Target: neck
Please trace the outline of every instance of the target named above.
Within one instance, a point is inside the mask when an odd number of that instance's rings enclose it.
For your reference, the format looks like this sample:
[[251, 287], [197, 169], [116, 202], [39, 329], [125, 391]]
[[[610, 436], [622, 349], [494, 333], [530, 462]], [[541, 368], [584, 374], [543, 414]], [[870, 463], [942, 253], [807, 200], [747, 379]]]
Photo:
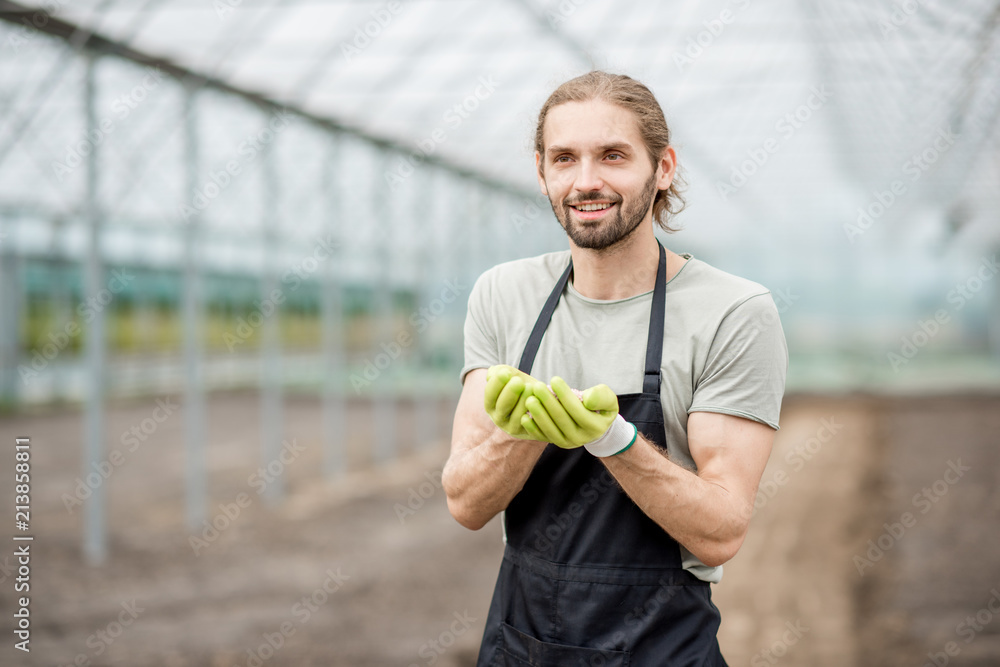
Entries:
[[[659, 260], [659, 251], [650, 221], [640, 225], [632, 234], [609, 248], [596, 250], [578, 247], [570, 239], [570, 248], [573, 261], [573, 286], [583, 296], [598, 300], [618, 300], [645, 293], [654, 289]], [[665, 248], [667, 259], [667, 280], [673, 277], [687, 260]]]

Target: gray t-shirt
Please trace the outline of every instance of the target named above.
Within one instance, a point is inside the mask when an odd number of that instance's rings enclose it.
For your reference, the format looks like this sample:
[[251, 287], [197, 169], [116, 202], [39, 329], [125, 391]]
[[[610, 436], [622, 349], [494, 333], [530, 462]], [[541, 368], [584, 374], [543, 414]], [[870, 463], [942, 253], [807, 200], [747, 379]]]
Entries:
[[[777, 429], [788, 361], [787, 350], [778, 312], [769, 291], [757, 283], [728, 274], [686, 254], [687, 261], [667, 285], [660, 393], [670, 460], [696, 471], [687, 443], [687, 415], [696, 411], [722, 413], [752, 419]], [[652, 291], [620, 300], [596, 300], [582, 296], [569, 281], [543, 337], [530, 375], [547, 383], [557, 374], [571, 386], [581, 390], [603, 382], [618, 394], [641, 393]], [[517, 366], [530, 333], [547, 296], [570, 261], [569, 249], [499, 264], [483, 273], [472, 287], [464, 329], [465, 361], [459, 380], [471, 370], [501, 364]], [[706, 567], [681, 546], [684, 567], [706, 581], [719, 582], [723, 568]]]

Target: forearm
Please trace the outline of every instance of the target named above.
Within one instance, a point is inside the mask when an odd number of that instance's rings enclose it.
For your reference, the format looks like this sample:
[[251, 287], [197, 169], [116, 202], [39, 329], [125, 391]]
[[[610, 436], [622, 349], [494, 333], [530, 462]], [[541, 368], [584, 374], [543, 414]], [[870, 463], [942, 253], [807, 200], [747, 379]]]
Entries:
[[742, 543], [747, 527], [751, 509], [741, 496], [712, 481], [707, 480], [671, 461], [647, 440], [640, 435], [634, 446], [620, 455], [600, 459], [642, 511], [706, 565], [719, 565], [731, 558]]
[[515, 495], [520, 491], [544, 450], [547, 443], [512, 438], [499, 429], [494, 429], [483, 441], [466, 448], [455, 451], [448, 460], [442, 473], [442, 484], [445, 491], [450, 512], [462, 525], [476, 531], [483, 526], [495, 515], [506, 508]]

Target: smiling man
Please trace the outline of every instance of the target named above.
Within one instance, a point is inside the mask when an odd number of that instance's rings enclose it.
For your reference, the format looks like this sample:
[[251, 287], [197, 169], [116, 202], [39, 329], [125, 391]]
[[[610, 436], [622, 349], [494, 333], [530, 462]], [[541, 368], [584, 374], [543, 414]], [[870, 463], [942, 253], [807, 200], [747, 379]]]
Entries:
[[452, 451], [442, 475], [450, 511], [460, 524], [476, 531], [501, 512], [505, 549], [477, 665], [591, 665], [676, 666], [725, 665], [716, 637], [720, 618], [709, 591], [746, 536], [757, 488], [770, 452], [784, 388], [787, 353], [774, 302], [766, 288], [664, 248], [654, 235], [653, 222], [669, 232], [668, 218], [682, 206], [676, 179], [677, 160], [661, 108], [648, 88], [627, 76], [594, 71], [560, 85], [541, 108], [535, 138], [537, 179], [568, 239], [570, 249], [497, 265], [479, 277], [470, 295], [465, 330], [464, 386], [454, 420]]

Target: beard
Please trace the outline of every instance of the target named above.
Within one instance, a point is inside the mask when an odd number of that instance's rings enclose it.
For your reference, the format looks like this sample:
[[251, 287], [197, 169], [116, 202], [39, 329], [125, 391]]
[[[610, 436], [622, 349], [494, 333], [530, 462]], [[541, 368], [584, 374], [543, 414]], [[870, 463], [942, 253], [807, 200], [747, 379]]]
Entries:
[[607, 200], [617, 205], [617, 209], [609, 219], [598, 222], [580, 223], [573, 219], [569, 204], [564, 202], [560, 207], [550, 200], [553, 211], [558, 221], [574, 244], [582, 248], [601, 250], [611, 247], [629, 236], [643, 221], [657, 194], [655, 171], [644, 185], [638, 196], [627, 201], [620, 197], [610, 197], [598, 192], [587, 193], [573, 203], [579, 205], [588, 201]]

